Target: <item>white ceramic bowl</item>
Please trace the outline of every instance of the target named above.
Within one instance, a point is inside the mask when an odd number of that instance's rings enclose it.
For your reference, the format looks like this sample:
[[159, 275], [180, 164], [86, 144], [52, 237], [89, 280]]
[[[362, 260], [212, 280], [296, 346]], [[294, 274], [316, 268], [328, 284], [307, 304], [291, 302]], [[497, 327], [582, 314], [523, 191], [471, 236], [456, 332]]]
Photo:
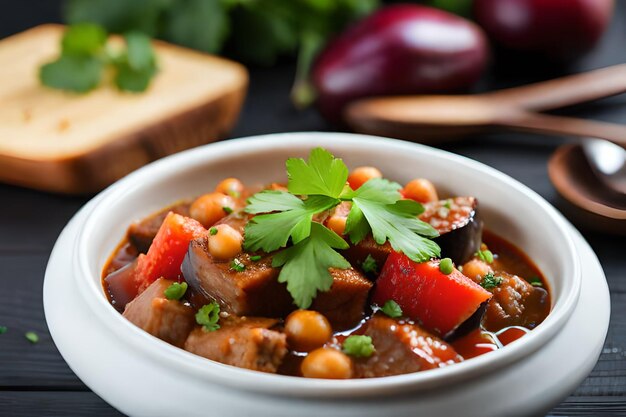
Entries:
[[[101, 193], [77, 217], [61, 237], [51, 257], [44, 289], [46, 316], [54, 339], [69, 364], [88, 386], [117, 408], [131, 415], [319, 416], [324, 413], [334, 416], [419, 415], [495, 415], [510, 411], [510, 406], [527, 396], [522, 388], [516, 399], [503, 383], [521, 379], [526, 386], [540, 383], [550, 362], [536, 361], [529, 370], [530, 358], [541, 358], [543, 348], [559, 337], [558, 333], [567, 323], [576, 307], [581, 285], [581, 266], [569, 226], [552, 206], [531, 190], [502, 173], [469, 159], [427, 147], [389, 139], [336, 133], [289, 133], [234, 140], [208, 145], [165, 158], [136, 171]], [[547, 276], [552, 294], [552, 311], [545, 321], [522, 339], [498, 351], [446, 368], [385, 378], [340, 381], [307, 379], [260, 373], [223, 365], [194, 355], [165, 343], [134, 326], [113, 309], [104, 295], [100, 277], [103, 266], [131, 223], [177, 200], [206, 192], [225, 176], [234, 176], [249, 184], [285, 181], [284, 163], [287, 157], [306, 156], [313, 146], [323, 146], [345, 161], [348, 166], [371, 165], [379, 167], [386, 177], [402, 183], [416, 177], [430, 178], [443, 194], [476, 196], [479, 200], [487, 227], [511, 241], [524, 250]], [[519, 413], [542, 410], [549, 405], [544, 401], [539, 405], [520, 405]], [[568, 394], [560, 388], [550, 394], [550, 404]]]

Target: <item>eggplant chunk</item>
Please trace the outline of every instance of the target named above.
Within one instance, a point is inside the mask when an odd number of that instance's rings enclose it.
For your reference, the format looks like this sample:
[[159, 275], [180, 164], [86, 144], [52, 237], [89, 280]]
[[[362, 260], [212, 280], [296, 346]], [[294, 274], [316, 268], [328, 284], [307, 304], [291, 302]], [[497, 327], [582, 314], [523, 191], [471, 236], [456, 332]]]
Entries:
[[[182, 267], [183, 274], [194, 295], [202, 297], [206, 302], [214, 300], [218, 302], [224, 311], [240, 316], [284, 317], [296, 308], [285, 284], [277, 282], [280, 270], [271, 266], [271, 255], [266, 255], [257, 261], [252, 261], [249, 254], [241, 254], [236, 258], [245, 268], [239, 272], [231, 269], [231, 261], [220, 261], [213, 259], [208, 251], [206, 238], [201, 238], [191, 242]], [[333, 278], [333, 283], [329, 291], [318, 293], [311, 307], [326, 316], [335, 330], [350, 328], [357, 324], [363, 317], [368, 294], [373, 284], [359, 272], [353, 269], [344, 270], [331, 268], [329, 272]], [[191, 300], [195, 305], [199, 302]]]
[[482, 240], [483, 222], [479, 210], [477, 198], [471, 197], [456, 197], [454, 198], [424, 204], [425, 211], [420, 215], [420, 219], [432, 225], [440, 234], [435, 240], [441, 248], [441, 256], [450, 258], [458, 265], [465, 263], [479, 250]]

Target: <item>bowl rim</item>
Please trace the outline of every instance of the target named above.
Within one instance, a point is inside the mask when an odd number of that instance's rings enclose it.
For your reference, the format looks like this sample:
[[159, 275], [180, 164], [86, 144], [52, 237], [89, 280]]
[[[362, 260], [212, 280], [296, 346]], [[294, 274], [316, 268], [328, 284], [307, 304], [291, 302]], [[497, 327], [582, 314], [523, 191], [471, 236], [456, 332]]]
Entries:
[[[465, 157], [423, 145], [374, 136], [329, 132], [294, 132], [254, 136], [215, 143], [184, 151], [156, 161], [137, 170], [111, 186], [97, 196], [99, 200], [85, 216], [74, 246], [73, 268], [76, 281], [81, 293], [96, 316], [114, 334], [133, 348], [143, 352], [157, 364], [206, 382], [230, 386], [242, 390], [285, 396], [353, 397], [403, 393], [408, 391], [427, 390], [453, 383], [459, 383], [496, 370], [530, 355], [557, 334], [571, 315], [578, 299], [581, 283], [581, 266], [565, 220], [555, 209], [534, 191], [500, 171]], [[340, 143], [344, 145], [355, 145], [395, 151], [433, 155], [486, 174], [515, 189], [536, 204], [557, 228], [561, 235], [559, 243], [571, 269], [570, 285], [555, 304], [544, 322], [520, 340], [496, 351], [447, 367], [434, 370], [394, 376], [365, 379], [335, 380], [313, 379], [263, 373], [222, 364], [196, 355], [162, 341], [132, 324], [113, 308], [104, 295], [99, 274], [95, 280], [90, 271], [91, 265], [85, 251], [90, 241], [89, 237], [98, 226], [98, 219], [108, 214], [108, 206], [133, 194], [135, 190], [160, 181], [172, 174], [228, 157], [252, 155], [260, 151], [285, 150], [295, 147], [333, 146]]]

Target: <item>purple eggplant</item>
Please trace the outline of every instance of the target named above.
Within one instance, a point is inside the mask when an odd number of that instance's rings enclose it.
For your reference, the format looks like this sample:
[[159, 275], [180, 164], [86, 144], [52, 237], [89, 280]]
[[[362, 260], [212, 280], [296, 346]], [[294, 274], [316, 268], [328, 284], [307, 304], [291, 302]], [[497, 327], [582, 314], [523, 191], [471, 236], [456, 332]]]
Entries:
[[486, 37], [478, 26], [463, 18], [441, 10], [419, 5], [402, 4], [384, 7], [355, 25], [330, 43], [317, 59], [312, 72], [312, 80], [318, 95], [317, 104], [322, 114], [330, 121], [340, 122], [344, 106], [349, 102], [362, 97], [387, 95], [452, 92], [468, 88], [479, 78], [485, 67], [489, 53]]

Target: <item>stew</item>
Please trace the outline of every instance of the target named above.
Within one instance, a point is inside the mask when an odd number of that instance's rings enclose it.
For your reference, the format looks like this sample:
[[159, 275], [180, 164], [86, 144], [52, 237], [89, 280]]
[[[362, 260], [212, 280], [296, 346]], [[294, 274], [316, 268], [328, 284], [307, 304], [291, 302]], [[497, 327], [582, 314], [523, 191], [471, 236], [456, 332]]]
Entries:
[[224, 179], [213, 191], [191, 200], [177, 203], [129, 226], [126, 236], [103, 268], [103, 287], [113, 307], [132, 323], [163, 341], [217, 362], [259, 371], [312, 378], [371, 378], [417, 372], [448, 366], [501, 348], [527, 334], [547, 317], [551, 304], [547, 281], [531, 260], [504, 237], [484, 230], [479, 201], [470, 195], [440, 199], [433, 183], [419, 177], [403, 186], [388, 180], [375, 167], [359, 167], [350, 172], [342, 161], [319, 147], [313, 150], [308, 161], [292, 158], [287, 161], [287, 183], [248, 187], [235, 178]]

